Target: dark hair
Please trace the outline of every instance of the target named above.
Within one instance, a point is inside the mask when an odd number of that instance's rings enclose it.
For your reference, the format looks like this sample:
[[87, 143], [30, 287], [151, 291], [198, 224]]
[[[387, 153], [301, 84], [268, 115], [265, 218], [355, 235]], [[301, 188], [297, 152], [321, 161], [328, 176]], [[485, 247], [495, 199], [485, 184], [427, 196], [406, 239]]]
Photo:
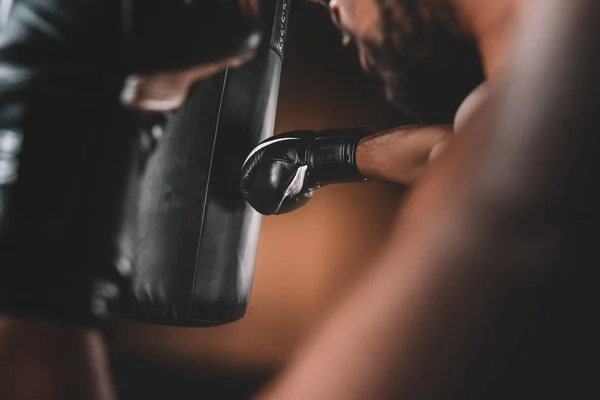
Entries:
[[[385, 82], [394, 92], [396, 105], [411, 118], [425, 123], [451, 123], [458, 108], [468, 93], [484, 80], [483, 69], [479, 52], [474, 40], [462, 31], [450, 5], [444, 1], [432, 0], [436, 21], [424, 21], [419, 10], [420, 0], [377, 0], [379, 5], [383, 43], [378, 46], [370, 45], [371, 56], [379, 63], [392, 70], [395, 79]], [[401, 7], [403, 18], [402, 23], [397, 20], [394, 12]]]

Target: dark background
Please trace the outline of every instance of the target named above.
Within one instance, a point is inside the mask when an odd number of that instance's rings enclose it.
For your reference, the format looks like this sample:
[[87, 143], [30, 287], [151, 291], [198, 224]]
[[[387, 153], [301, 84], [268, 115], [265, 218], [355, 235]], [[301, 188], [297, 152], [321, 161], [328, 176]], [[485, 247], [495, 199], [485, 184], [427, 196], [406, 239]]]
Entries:
[[[258, 256], [253, 294], [247, 316], [237, 323], [215, 328], [175, 328], [154, 326], [123, 321], [112, 342], [114, 375], [121, 400], [146, 399], [247, 399], [287, 362], [304, 337], [323, 317], [329, 307], [358, 279], [385, 239], [402, 189], [374, 183], [325, 187], [318, 191], [306, 207], [292, 214], [264, 219]], [[327, 11], [318, 6], [297, 1], [292, 6], [288, 40], [282, 78], [275, 133], [298, 129], [316, 129], [363, 126], [376, 130], [402, 123], [402, 117], [385, 106], [380, 90], [360, 69], [354, 49], [341, 47], [341, 37], [332, 27]]]

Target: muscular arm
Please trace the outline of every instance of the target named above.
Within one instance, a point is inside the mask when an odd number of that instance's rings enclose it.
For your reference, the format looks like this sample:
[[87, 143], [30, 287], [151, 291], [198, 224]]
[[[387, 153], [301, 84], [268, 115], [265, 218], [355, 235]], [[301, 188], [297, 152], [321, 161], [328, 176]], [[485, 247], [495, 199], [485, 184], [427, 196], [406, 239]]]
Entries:
[[313, 337], [278, 381], [260, 399], [304, 399], [336, 400], [433, 399], [465, 398], [464, 394], [485, 386], [527, 327], [527, 321], [544, 300], [548, 284], [557, 274], [575, 268], [586, 277], [585, 265], [598, 260], [587, 232], [599, 222], [597, 212], [598, 197], [590, 185], [598, 168], [596, 119], [600, 102], [600, 56], [597, 43], [600, 38], [600, 4], [594, 0], [544, 0], [527, 16], [513, 63], [501, 92], [496, 91], [486, 106], [453, 141], [448, 150], [409, 199], [389, 247], [362, 282]]
[[305, 205], [310, 199], [314, 191], [322, 186], [337, 183], [361, 182], [367, 179], [376, 180], [404, 185], [412, 185], [422, 176], [439, 145], [448, 142], [452, 129], [448, 126], [421, 126], [398, 127], [384, 132], [373, 134], [363, 128], [347, 128], [318, 131], [301, 130], [282, 133], [264, 141], [252, 150], [243, 164], [241, 174], [241, 191], [244, 197], [253, 208], [264, 215], [280, 214], [293, 211]]
[[361, 140], [357, 148], [356, 155], [357, 167], [362, 175], [370, 179], [406, 185], [413, 184], [422, 177], [428, 165], [440, 156], [449, 145], [453, 131], [461, 131], [466, 123], [477, 111], [488, 95], [487, 85], [483, 83], [468, 96], [457, 111], [453, 127], [449, 125], [413, 126], [399, 127], [371, 135]]
[[429, 163], [430, 156], [433, 148], [452, 133], [452, 126], [411, 126], [409, 127], [399, 127], [369, 136], [361, 140], [356, 151], [356, 161], [358, 169], [363, 176], [369, 179], [407, 185], [415, 183], [423, 174]]

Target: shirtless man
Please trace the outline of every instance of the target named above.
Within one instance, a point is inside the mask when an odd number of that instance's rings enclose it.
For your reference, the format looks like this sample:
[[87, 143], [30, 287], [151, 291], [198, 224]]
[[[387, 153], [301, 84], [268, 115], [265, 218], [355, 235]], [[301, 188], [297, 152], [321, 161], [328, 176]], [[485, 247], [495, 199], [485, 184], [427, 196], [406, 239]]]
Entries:
[[[299, 354], [298, 358], [265, 398], [284, 399], [326, 399], [448, 398], [471, 389], [485, 387], [491, 376], [492, 355], [503, 355], [524, 329], [523, 323], [543, 297], [541, 287], [552, 278], [551, 271], [564, 271], [564, 259], [576, 265], [592, 254], [589, 241], [581, 235], [582, 229], [599, 223], [593, 212], [599, 200], [589, 191], [595, 169], [596, 133], [585, 124], [594, 122], [600, 104], [596, 64], [600, 14], [596, 0], [546, 0], [526, 16], [526, 30], [518, 34], [522, 39], [517, 50], [518, 59], [530, 62], [509, 64], [502, 91], [492, 94], [489, 110], [468, 122], [409, 199], [389, 248], [362, 283]], [[536, 0], [470, 1], [432, 2], [454, 6], [480, 45], [490, 84], [497, 85], [506, 58], [507, 43], [521, 5]], [[365, 20], [377, 28], [378, 5], [400, 11], [396, 2], [350, 1], [343, 2]], [[98, 366], [85, 352], [78, 352], [76, 365]], [[89, 377], [93, 387], [106, 385], [93, 366]], [[71, 398], [94, 398], [85, 392], [73, 391]], [[350, 24], [340, 8], [340, 22]], [[432, 16], [423, 9], [425, 21], [433, 21]], [[75, 343], [63, 335], [60, 343]], [[465, 389], [466, 373], [472, 386]], [[12, 363], [5, 370], [15, 373]], [[69, 398], [57, 392], [56, 398]]]
[[464, 101], [468, 94], [483, 81], [483, 75], [480, 54], [473, 36], [455, 19], [454, 10], [438, 1], [424, 2], [424, 8], [436, 4], [431, 13], [434, 19], [430, 22], [421, 19], [418, 13], [405, 7], [410, 15], [415, 14], [410, 27], [399, 24], [393, 18], [392, 6], [370, 1], [348, 2], [334, 0], [316, 2], [329, 7], [333, 22], [341, 30], [343, 45], [355, 44], [364, 70], [382, 83], [387, 100], [412, 121], [421, 121], [419, 125], [403, 126], [374, 134], [364, 129], [331, 129], [319, 132], [301, 131], [282, 133], [260, 144], [248, 157], [242, 169], [242, 191], [250, 204], [263, 215], [279, 214], [292, 211], [305, 204], [311, 197], [314, 189], [328, 184], [369, 180], [385, 181], [405, 185], [412, 185], [421, 177], [430, 161], [441, 152], [457, 125], [463, 124], [473, 109], [473, 103], [485, 89], [483, 85]]
[[[516, 398], [575, 397], [595, 388], [593, 380], [586, 380], [586, 361], [594, 362], [592, 324], [596, 302], [589, 265], [599, 261], [591, 233], [599, 222], [597, 192], [591, 183], [598, 168], [595, 119], [600, 109], [600, 49], [600, 4], [594, 0], [417, 0], [330, 0], [329, 7], [342, 31], [356, 42], [364, 65], [373, 67], [391, 83], [395, 71], [382, 55], [385, 42], [394, 44], [398, 52], [435, 57], [437, 50], [426, 34], [444, 28], [473, 37], [481, 53], [487, 84], [472, 96], [455, 135], [408, 198], [386, 249], [355, 289], [297, 354], [296, 359], [260, 399], [378, 400], [393, 399]], [[286, 193], [307, 194], [304, 181], [318, 187], [311, 177], [310, 145], [286, 160], [295, 166], [289, 169], [275, 168], [274, 172], [284, 171], [293, 184], [273, 173], [271, 183], [284, 183], [285, 190], [266, 190], [262, 204], [291, 205]], [[254, 153], [249, 160], [262, 175], [277, 156], [269, 153], [263, 162]], [[246, 177], [245, 190], [254, 191], [253, 178]], [[338, 147], [346, 157], [353, 152]], [[369, 46], [380, 50], [375, 58]]]

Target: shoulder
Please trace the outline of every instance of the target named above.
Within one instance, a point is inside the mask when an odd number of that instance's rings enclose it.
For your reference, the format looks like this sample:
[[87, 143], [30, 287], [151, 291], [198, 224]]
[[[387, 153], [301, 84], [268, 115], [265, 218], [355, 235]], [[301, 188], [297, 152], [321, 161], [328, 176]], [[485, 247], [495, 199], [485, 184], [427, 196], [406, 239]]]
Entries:
[[455, 115], [454, 122], [454, 132], [456, 133], [461, 131], [469, 120], [475, 113], [481, 104], [488, 98], [490, 90], [487, 82], [484, 82], [471, 92], [460, 105]]

